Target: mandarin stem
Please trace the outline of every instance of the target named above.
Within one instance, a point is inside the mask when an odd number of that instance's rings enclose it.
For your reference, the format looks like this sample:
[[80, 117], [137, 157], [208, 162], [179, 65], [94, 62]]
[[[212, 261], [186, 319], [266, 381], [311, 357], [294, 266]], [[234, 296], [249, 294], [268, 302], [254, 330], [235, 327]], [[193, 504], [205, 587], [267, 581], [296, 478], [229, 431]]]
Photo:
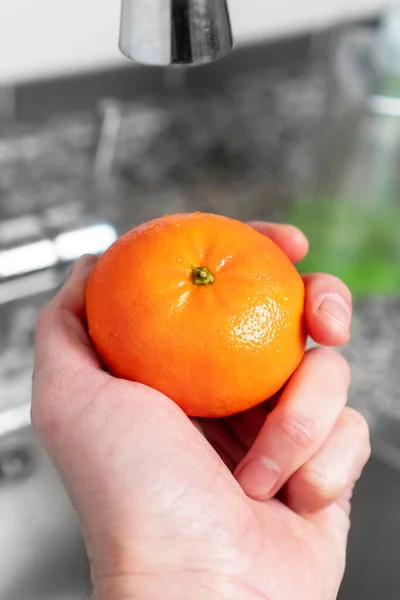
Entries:
[[206, 286], [210, 285], [214, 282], [215, 278], [211, 271], [207, 267], [203, 266], [204, 267], [194, 267], [192, 271], [192, 280], [194, 284], [199, 285]]

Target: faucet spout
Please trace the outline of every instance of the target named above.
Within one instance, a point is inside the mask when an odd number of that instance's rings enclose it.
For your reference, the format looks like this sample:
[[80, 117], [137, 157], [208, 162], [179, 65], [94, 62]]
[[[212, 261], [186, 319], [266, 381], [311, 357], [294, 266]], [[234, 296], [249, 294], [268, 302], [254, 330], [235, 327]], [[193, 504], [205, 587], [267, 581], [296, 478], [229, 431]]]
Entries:
[[119, 48], [126, 57], [144, 64], [162, 66], [171, 65], [199, 65], [217, 60], [228, 54], [233, 49], [233, 38], [227, 0], [122, 0], [121, 24]]

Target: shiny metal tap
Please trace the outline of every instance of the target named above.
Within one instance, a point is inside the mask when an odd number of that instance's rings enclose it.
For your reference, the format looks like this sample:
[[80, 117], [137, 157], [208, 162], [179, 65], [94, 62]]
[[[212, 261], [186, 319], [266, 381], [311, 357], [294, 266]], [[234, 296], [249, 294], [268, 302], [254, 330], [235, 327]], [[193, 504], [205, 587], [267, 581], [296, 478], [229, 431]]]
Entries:
[[233, 49], [233, 38], [227, 0], [122, 0], [122, 9], [119, 47], [122, 53], [129, 58], [141, 63], [160, 66], [173, 65], [192, 65], [208, 63], [223, 57]]

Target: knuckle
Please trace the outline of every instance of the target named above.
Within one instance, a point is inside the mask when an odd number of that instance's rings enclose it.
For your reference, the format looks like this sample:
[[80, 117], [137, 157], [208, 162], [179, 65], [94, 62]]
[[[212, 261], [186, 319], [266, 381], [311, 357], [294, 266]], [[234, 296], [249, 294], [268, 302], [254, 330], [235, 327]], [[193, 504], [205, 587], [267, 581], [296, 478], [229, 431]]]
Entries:
[[332, 500], [339, 496], [341, 492], [345, 489], [348, 484], [348, 480], [334, 480], [328, 477], [327, 475], [315, 470], [304, 467], [302, 476], [304, 485], [320, 498], [326, 501]]
[[293, 445], [304, 449], [308, 449], [314, 446], [316, 437], [316, 423], [314, 419], [298, 413], [294, 412], [282, 416], [279, 425], [280, 430], [289, 441]]

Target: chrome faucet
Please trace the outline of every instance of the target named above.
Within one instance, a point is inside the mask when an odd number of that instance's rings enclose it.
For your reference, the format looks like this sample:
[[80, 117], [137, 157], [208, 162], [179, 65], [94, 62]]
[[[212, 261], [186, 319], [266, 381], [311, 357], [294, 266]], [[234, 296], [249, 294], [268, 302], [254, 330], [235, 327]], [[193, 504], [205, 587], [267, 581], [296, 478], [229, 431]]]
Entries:
[[196, 65], [212, 62], [228, 54], [233, 49], [233, 38], [227, 0], [122, 0], [120, 39], [119, 47], [122, 53], [127, 57], [143, 64], [163, 66], [170, 65]]

